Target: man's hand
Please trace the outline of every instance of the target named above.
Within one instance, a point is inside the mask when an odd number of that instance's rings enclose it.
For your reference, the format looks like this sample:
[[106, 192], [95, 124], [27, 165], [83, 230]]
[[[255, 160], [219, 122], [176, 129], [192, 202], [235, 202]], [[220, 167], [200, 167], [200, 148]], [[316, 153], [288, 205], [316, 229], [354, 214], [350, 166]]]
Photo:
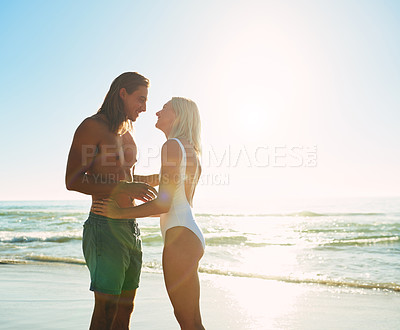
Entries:
[[145, 183], [131, 182], [123, 182], [118, 188], [118, 193], [124, 193], [135, 199], [142, 200], [140, 201], [147, 202], [153, 200], [157, 195], [157, 190], [149, 185]]

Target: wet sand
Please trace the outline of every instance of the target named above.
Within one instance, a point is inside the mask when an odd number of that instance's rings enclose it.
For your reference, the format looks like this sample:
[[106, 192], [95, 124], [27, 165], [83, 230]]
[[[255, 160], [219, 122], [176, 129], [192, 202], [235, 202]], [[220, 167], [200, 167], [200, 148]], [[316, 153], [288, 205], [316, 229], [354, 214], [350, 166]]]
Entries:
[[[400, 293], [387, 291], [347, 288], [310, 284], [299, 284], [248, 278], [242, 278], [216, 275], [200, 274], [201, 284], [201, 306], [204, 326], [209, 329], [328, 329], [400, 329]], [[85, 266], [51, 263], [37, 264], [10, 264], [0, 265], [0, 329], [88, 329], [93, 305], [93, 293], [89, 291], [89, 274]], [[162, 274], [143, 272], [131, 324], [132, 329], [158, 330], [179, 329], [164, 287]]]

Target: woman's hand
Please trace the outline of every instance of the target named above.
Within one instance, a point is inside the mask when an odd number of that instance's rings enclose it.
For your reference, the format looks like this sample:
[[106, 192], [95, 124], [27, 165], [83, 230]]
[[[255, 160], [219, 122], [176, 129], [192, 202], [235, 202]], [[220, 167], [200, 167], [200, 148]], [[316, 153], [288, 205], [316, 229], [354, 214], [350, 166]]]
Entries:
[[116, 219], [123, 219], [123, 209], [119, 207], [115, 200], [109, 199], [105, 199], [101, 200], [97, 200], [92, 203], [91, 211], [97, 214], [111, 218]]

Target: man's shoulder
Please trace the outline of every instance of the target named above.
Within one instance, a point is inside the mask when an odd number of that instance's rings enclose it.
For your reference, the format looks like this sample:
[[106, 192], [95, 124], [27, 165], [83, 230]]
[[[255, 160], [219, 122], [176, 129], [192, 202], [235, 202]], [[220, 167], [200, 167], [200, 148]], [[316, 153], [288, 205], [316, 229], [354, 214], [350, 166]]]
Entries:
[[109, 131], [109, 129], [107, 123], [102, 119], [96, 115], [93, 115], [93, 116], [85, 118], [78, 127], [76, 131], [85, 131], [87, 132], [96, 131], [99, 133], [104, 131], [105, 132]]
[[80, 141], [86, 143], [92, 142], [92, 143], [96, 142], [96, 145], [105, 136], [109, 133], [109, 129], [106, 123], [94, 115], [90, 117], [85, 118], [78, 127], [75, 132], [74, 138], [77, 142]]
[[101, 116], [97, 114], [93, 115], [84, 119], [81, 124], [82, 125], [90, 127], [103, 128], [108, 129], [108, 124], [106, 119]]

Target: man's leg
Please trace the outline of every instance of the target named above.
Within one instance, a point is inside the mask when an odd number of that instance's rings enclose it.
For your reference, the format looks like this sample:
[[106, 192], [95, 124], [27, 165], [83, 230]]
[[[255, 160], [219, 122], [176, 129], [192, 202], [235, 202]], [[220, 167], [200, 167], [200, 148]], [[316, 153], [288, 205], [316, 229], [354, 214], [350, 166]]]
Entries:
[[139, 285], [142, 263], [142, 253], [140, 236], [140, 232], [136, 222], [132, 220], [129, 224], [129, 229], [125, 232], [127, 236], [131, 241], [130, 250], [130, 262], [128, 267], [125, 272], [125, 280], [122, 286], [122, 290], [118, 301], [117, 314], [111, 327], [115, 330], [124, 329], [128, 330], [132, 313], [134, 308], [134, 299]]
[[114, 320], [117, 313], [117, 311], [119, 296], [115, 295], [106, 294], [98, 292], [94, 292], [95, 300], [95, 304], [91, 322], [90, 329], [93, 330], [110, 330]]
[[[137, 226], [134, 222], [111, 221], [106, 218], [96, 215], [91, 214], [92, 221], [87, 223], [85, 228], [84, 235], [83, 249], [86, 261], [91, 274], [91, 288], [95, 293], [95, 305], [90, 329], [100, 330], [105, 329], [128, 329], [131, 315], [133, 308], [133, 302], [139, 282], [142, 259], [141, 244], [140, 239], [135, 236]], [[103, 290], [112, 294], [107, 294], [98, 292]]]
[[134, 301], [136, 293], [136, 289], [134, 290], [122, 291], [122, 292], [117, 303], [117, 308], [116, 315], [112, 324], [112, 329], [118, 330], [123, 329], [128, 330], [132, 313], [134, 308]]

